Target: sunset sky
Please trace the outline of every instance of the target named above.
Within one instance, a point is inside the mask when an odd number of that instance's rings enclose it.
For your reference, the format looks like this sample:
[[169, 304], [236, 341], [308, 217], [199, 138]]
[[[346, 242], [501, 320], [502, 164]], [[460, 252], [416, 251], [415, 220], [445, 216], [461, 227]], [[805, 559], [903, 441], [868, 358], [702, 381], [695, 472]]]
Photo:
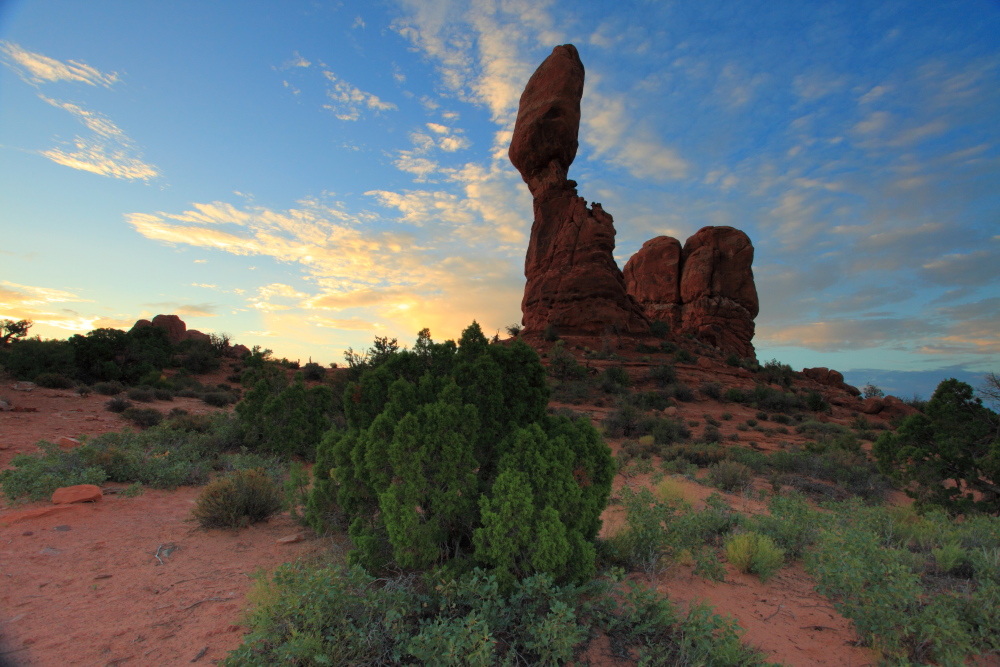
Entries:
[[754, 268], [761, 305], [755, 342], [759, 358], [843, 370], [851, 382], [878, 379], [900, 395], [928, 389], [914, 379], [1000, 369], [1000, 4], [995, 0], [888, 2], [760, 0], [738, 2], [344, 1], [144, 2], [0, 1], [0, 317], [34, 319], [33, 333], [61, 338], [98, 327], [126, 327], [158, 313], [178, 313], [192, 329], [230, 333], [237, 342], [271, 348], [278, 356], [340, 363], [345, 347], [366, 347], [377, 334], [411, 343], [425, 325], [437, 340], [456, 336], [475, 317], [489, 334], [519, 320], [524, 258], [532, 218], [530, 195], [505, 156], [520, 94], [529, 75], [557, 44], [574, 43], [587, 69], [579, 151], [570, 173], [584, 198], [600, 202], [615, 218], [620, 266], [649, 238], [665, 233], [683, 240], [705, 225], [731, 225], [747, 231], [757, 249]]

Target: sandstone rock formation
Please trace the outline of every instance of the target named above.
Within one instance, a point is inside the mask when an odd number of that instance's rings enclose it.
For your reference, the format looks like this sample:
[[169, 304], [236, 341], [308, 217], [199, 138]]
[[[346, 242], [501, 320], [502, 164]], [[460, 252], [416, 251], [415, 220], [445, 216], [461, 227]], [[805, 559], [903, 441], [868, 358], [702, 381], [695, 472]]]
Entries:
[[725, 351], [744, 357], [755, 357], [751, 341], [754, 334], [754, 319], [758, 313], [759, 305], [752, 270], [754, 248], [746, 234], [732, 227], [703, 227], [687, 240], [682, 249], [678, 240], [665, 236], [650, 239], [626, 264], [624, 274], [628, 292], [642, 308], [649, 319], [669, 322], [672, 331], [688, 333]]
[[573, 45], [556, 46], [530, 79], [521, 95], [514, 133], [508, 154], [534, 197], [534, 219], [525, 264], [526, 286], [522, 302], [523, 322], [526, 332], [539, 332], [551, 325], [561, 332], [598, 333], [611, 329], [618, 332], [643, 333], [648, 330], [648, 321], [632, 298], [626, 293], [624, 278], [613, 257], [615, 238], [613, 218], [596, 203], [589, 209], [585, 200], [577, 195], [575, 182], [567, 179], [568, 170], [576, 155], [585, 70]]
[[158, 327], [166, 329], [168, 338], [174, 344], [186, 339], [186, 324], [176, 315], [165, 315], [161, 314], [154, 317], [151, 324]]
[[209, 335], [194, 329], [187, 329], [186, 324], [179, 316], [171, 314], [169, 315], [161, 314], [154, 317], [152, 321], [144, 319], [139, 320], [132, 326], [132, 331], [146, 327], [154, 326], [166, 329], [168, 340], [175, 344], [185, 340], [194, 340], [206, 342], [210, 342], [211, 339]]

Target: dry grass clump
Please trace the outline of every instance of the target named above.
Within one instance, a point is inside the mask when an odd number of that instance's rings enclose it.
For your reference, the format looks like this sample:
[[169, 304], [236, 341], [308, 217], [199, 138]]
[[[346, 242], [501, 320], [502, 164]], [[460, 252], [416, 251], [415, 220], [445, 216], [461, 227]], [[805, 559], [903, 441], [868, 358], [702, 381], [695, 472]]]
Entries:
[[235, 471], [208, 484], [199, 497], [192, 514], [203, 528], [232, 528], [236, 529], [265, 520], [281, 510], [282, 502], [282, 495], [277, 485], [263, 468]]
[[757, 574], [763, 583], [770, 578], [784, 563], [784, 550], [778, 548], [772, 539], [764, 535], [750, 531], [735, 535], [726, 541], [725, 546], [727, 558], [740, 572]]

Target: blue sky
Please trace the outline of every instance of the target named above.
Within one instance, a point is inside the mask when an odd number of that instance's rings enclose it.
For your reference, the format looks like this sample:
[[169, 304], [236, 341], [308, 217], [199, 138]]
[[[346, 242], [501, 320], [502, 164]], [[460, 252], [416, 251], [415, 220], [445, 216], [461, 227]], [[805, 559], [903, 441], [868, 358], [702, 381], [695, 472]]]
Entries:
[[438, 338], [453, 337], [475, 317], [490, 333], [518, 320], [531, 211], [531, 197], [505, 156], [519, 96], [529, 75], [556, 43], [575, 43], [587, 69], [579, 153], [570, 173], [588, 200], [601, 202], [616, 219], [619, 265], [652, 236], [668, 233], [683, 240], [704, 225], [731, 225], [747, 231], [756, 248], [758, 358], [809, 366], [919, 373], [998, 370], [1000, 306], [1000, 2], [980, 0], [952, 2], [445, 2], [86, 2], [18, 0], [0, 6], [0, 317], [29, 317], [44, 337], [62, 337], [99, 326], [129, 327], [137, 318], [174, 311], [195, 328], [271, 348], [280, 356], [330, 362], [384, 334], [410, 343], [424, 325]]

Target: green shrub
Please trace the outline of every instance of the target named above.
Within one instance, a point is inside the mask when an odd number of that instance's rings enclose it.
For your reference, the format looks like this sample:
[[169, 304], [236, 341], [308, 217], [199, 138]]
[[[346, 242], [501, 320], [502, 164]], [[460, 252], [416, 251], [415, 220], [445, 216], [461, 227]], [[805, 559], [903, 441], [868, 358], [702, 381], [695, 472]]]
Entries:
[[559, 340], [559, 335], [558, 330], [554, 324], [548, 324], [543, 331], [543, 336], [544, 340], [550, 342], [554, 342]]
[[748, 527], [755, 532], [770, 539], [792, 559], [801, 558], [809, 547], [816, 541], [818, 534], [818, 522], [802, 495], [793, 493], [789, 495], [775, 495], [770, 499], [768, 515], [758, 515], [747, 521]]
[[584, 367], [579, 365], [572, 353], [565, 349], [565, 345], [564, 341], [557, 341], [549, 351], [549, 369], [552, 375], [558, 379], [563, 380], [578, 380], [586, 376], [588, 370]]
[[236, 398], [233, 394], [226, 392], [209, 392], [201, 395], [200, 398], [204, 402], [215, 407], [224, 407], [236, 402]]
[[738, 492], [750, 487], [752, 479], [751, 470], [746, 466], [735, 461], [720, 461], [708, 469], [708, 481], [714, 486], [728, 492]]
[[152, 402], [157, 399], [152, 389], [146, 388], [135, 387], [129, 389], [126, 393], [129, 399], [141, 402]]
[[207, 433], [212, 427], [213, 422], [211, 414], [190, 414], [186, 411], [175, 407], [168, 415], [167, 425], [171, 428], [178, 430], [190, 431], [198, 433]]
[[277, 485], [263, 468], [256, 469], [237, 470], [208, 484], [199, 496], [192, 514], [202, 528], [229, 528], [238, 529], [267, 519], [281, 510], [282, 502], [281, 493]]
[[92, 388], [86, 385], [78, 385], [75, 390], [78, 395], [82, 397], [86, 397], [92, 394], [93, 392]]
[[679, 349], [675, 355], [674, 362], [678, 364], [692, 364], [696, 362], [696, 357], [688, 351], [684, 349]]
[[675, 445], [663, 450], [662, 455], [665, 460], [681, 459], [700, 467], [706, 467], [724, 460], [727, 455], [726, 448], [722, 447], [715, 443], [711, 444], [692, 443]]
[[740, 571], [746, 573], [751, 572], [757, 574], [763, 583], [768, 580], [774, 573], [782, 567], [784, 560], [784, 551], [778, 548], [769, 537], [750, 531], [735, 535], [728, 539], [725, 544], [727, 559]]
[[703, 443], [718, 443], [723, 440], [723, 436], [717, 427], [711, 423], [705, 426], [700, 439]]
[[168, 389], [154, 389], [153, 392], [156, 400], [167, 401], [172, 401], [174, 397], [173, 392]]
[[186, 340], [182, 342], [177, 348], [184, 353], [181, 360], [181, 367], [193, 374], [199, 375], [211, 372], [217, 369], [220, 363], [216, 349], [207, 341]]
[[795, 373], [789, 365], [780, 363], [775, 359], [766, 362], [759, 370], [759, 375], [763, 381], [772, 383], [787, 387], [791, 386]]
[[105, 403], [105, 409], [114, 413], [122, 413], [131, 408], [133, 403], [123, 396], [116, 396]]
[[681, 383], [675, 383], [670, 385], [666, 388], [665, 392], [677, 400], [683, 402], [692, 402], [695, 398], [693, 390], [688, 385]]
[[74, 387], [74, 382], [70, 379], [58, 373], [47, 372], [37, 375], [34, 380], [34, 383], [41, 387], [55, 389], [70, 389]]
[[631, 384], [631, 379], [627, 372], [623, 366], [610, 366], [600, 375], [599, 385], [602, 390], [607, 393], [618, 393], [622, 391]]
[[308, 381], [322, 381], [326, 375], [326, 370], [322, 365], [310, 361], [303, 366], [302, 370], [304, 379]]
[[48, 500], [54, 491], [60, 487], [87, 484], [102, 485], [107, 478], [106, 472], [99, 466], [88, 465], [77, 450], [63, 451], [57, 445], [43, 441], [38, 444], [42, 452], [37, 455], [16, 454], [11, 462], [12, 469], [0, 471], [0, 485], [8, 502]]
[[723, 399], [722, 386], [720, 382], [703, 382], [699, 388], [700, 392], [707, 397], [719, 401]]
[[650, 335], [659, 338], [664, 338], [668, 336], [670, 332], [670, 326], [668, 322], [661, 320], [655, 320], [650, 323], [649, 330]]
[[926, 408], [926, 412], [906, 417], [895, 431], [882, 433], [873, 445], [872, 450], [883, 473], [890, 474], [920, 506], [938, 505], [954, 513], [978, 511], [994, 514], [1000, 513], [1000, 494], [996, 491], [1000, 484], [1000, 446], [997, 435], [1000, 430], [1000, 416], [984, 406], [968, 384], [950, 378], [939, 384]]
[[733, 416], [730, 412], [724, 412], [720, 414], [720, 419], [727, 421], [732, 420]]
[[343, 395], [347, 428], [329, 430], [317, 450], [316, 474], [307, 514], [311, 524], [324, 531], [326, 516], [343, 515], [356, 550], [350, 558], [376, 570], [389, 566], [421, 569], [437, 562], [458, 573], [475, 565], [489, 567], [504, 591], [531, 574], [547, 572], [560, 581], [583, 581], [594, 575], [594, 541], [615, 471], [610, 452], [588, 420], [545, 415], [548, 397], [544, 370], [535, 351], [518, 339], [508, 345], [490, 345], [475, 322], [457, 342], [434, 343], [427, 337], [418, 349], [394, 352], [379, 366], [366, 369], [357, 383], [349, 383]]
[[666, 387], [676, 382], [677, 376], [675, 366], [668, 364], [660, 364], [649, 368], [649, 379], [661, 387]]
[[633, 582], [599, 580], [580, 587], [554, 585], [550, 577], [537, 575], [518, 583], [505, 595], [494, 577], [477, 569], [456, 579], [445, 579], [432, 572], [420, 577], [406, 575], [377, 579], [358, 567], [333, 566], [313, 569], [300, 563], [280, 566], [271, 580], [259, 578], [252, 596], [259, 600], [250, 615], [250, 632], [223, 665], [273, 665], [289, 661], [311, 667], [325, 664], [386, 665], [390, 664], [465, 665], [564, 664], [584, 652], [595, 630], [609, 638], [616, 651], [637, 657], [642, 664], [747, 667], [764, 664], [760, 655], [740, 643], [738, 627], [703, 605], [695, 605], [681, 618], [668, 600]]
[[108, 396], [114, 396], [123, 392], [126, 388], [120, 382], [114, 381], [108, 382], [99, 382], [94, 385], [94, 389], [97, 393]]
[[[268, 377], [260, 377], [235, 409], [241, 429], [243, 442], [252, 449], [288, 455], [298, 455], [311, 460], [315, 457], [316, 449], [324, 434], [331, 427], [334, 411], [333, 391], [326, 384], [306, 388], [301, 372], [297, 374], [289, 386], [283, 371]], [[231, 399], [231, 395], [223, 393], [227, 401]]]
[[618, 406], [606, 416], [602, 422], [607, 434], [613, 437], [637, 437], [645, 434], [639, 432], [640, 413], [632, 404], [626, 401], [619, 401]]
[[163, 419], [163, 414], [154, 408], [142, 408], [130, 407], [122, 412], [122, 417], [139, 427], [145, 429], [159, 424]]

